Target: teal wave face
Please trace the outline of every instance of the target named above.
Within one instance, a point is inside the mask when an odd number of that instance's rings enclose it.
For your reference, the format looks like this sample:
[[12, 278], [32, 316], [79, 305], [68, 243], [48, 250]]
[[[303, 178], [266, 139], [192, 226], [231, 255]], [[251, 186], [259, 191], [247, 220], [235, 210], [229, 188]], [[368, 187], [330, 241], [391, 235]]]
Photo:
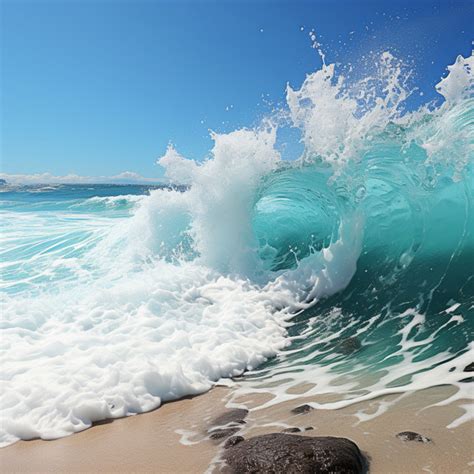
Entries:
[[[456, 357], [469, 353], [474, 331], [474, 156], [472, 152], [474, 101], [467, 100], [438, 117], [426, 115], [408, 127], [392, 125], [367, 143], [362, 154], [337, 175], [331, 176], [317, 164], [283, 169], [265, 180], [255, 208], [254, 227], [264, 245], [259, 248], [263, 259], [270, 259], [273, 269], [294, 268], [297, 260], [328, 246], [337, 239], [339, 224], [356, 212], [363, 217], [363, 242], [355, 273], [345, 290], [322, 300], [297, 316], [290, 334], [295, 338], [288, 354], [284, 353], [254, 375], [259, 379], [307, 366], [324, 365], [336, 375], [351, 372], [353, 379], [361, 381], [371, 373], [376, 381], [385, 378], [384, 387], [397, 387], [411, 384], [416, 375], [453, 360], [452, 370], [456, 370]], [[415, 137], [425, 136], [428, 125], [433, 136], [443, 141], [433, 158]], [[458, 142], [441, 137], [446, 131], [446, 119], [456, 130]], [[347, 351], [338, 349], [338, 342], [349, 341]], [[333, 334], [339, 335], [337, 341], [330, 339]], [[386, 376], [392, 369], [395, 377]], [[407, 368], [399, 372], [401, 364]], [[271, 254], [266, 248], [271, 243]]]
[[268, 269], [277, 270], [296, 267], [299, 260], [306, 257], [312, 252], [316, 252], [329, 245], [331, 241], [337, 240], [339, 226], [344, 213], [344, 199], [327, 183], [330, 175], [328, 169], [306, 166], [299, 168], [287, 168], [266, 177], [254, 209], [254, 215], [252, 225], [259, 244], [259, 255]]

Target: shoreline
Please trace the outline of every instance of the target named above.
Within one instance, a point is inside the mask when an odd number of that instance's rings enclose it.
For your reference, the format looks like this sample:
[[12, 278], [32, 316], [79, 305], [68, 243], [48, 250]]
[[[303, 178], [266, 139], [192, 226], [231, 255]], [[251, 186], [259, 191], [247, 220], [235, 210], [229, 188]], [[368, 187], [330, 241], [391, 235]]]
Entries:
[[[231, 405], [240, 404], [250, 410], [238, 434], [247, 439], [261, 434], [278, 433], [287, 428], [299, 428], [305, 436], [335, 436], [348, 438], [354, 441], [370, 460], [370, 473], [403, 472], [473, 472], [472, 448], [474, 435], [472, 422], [467, 422], [454, 429], [445, 428], [451, 421], [462, 413], [461, 400], [444, 406], [431, 406], [449, 397], [455, 388], [451, 386], [440, 386], [406, 394], [402, 397], [386, 396], [335, 410], [313, 410], [295, 415], [291, 410], [310, 401], [303, 393], [299, 399], [258, 410], [263, 395], [251, 394], [233, 400]], [[20, 441], [0, 450], [0, 468], [5, 473], [24, 472], [219, 472], [219, 456], [225, 439], [212, 440], [208, 433], [214, 419], [228, 411], [226, 404], [233, 394], [233, 388], [217, 386], [208, 392], [196, 396], [165, 403], [159, 408], [148, 413], [96, 423], [91, 428], [64, 438], [50, 441], [38, 440]], [[431, 439], [431, 443], [420, 443], [400, 440], [395, 435], [402, 431], [414, 431]], [[381, 412], [388, 402], [394, 402], [387, 411]]]

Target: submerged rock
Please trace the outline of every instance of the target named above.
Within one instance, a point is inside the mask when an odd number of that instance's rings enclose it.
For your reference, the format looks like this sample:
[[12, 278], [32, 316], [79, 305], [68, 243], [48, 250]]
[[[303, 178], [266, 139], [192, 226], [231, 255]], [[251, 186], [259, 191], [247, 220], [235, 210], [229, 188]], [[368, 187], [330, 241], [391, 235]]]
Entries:
[[231, 428], [226, 428], [218, 429], [220, 428], [214, 429], [209, 431], [209, 437], [214, 440], [221, 440], [229, 437], [233, 435], [241, 429], [237, 427], [233, 427]]
[[325, 474], [356, 474], [364, 472], [366, 464], [365, 460], [356, 444], [346, 438], [326, 437], [311, 437], [278, 433], [272, 433], [242, 441], [226, 450], [224, 454], [224, 458], [232, 473], [265, 472], [276, 474], [316, 473]]
[[242, 424], [246, 422], [244, 420], [248, 414], [248, 409], [237, 408], [226, 412], [219, 416], [213, 420], [212, 425], [219, 426], [226, 425], [230, 423], [237, 423]]
[[233, 435], [239, 431], [241, 427], [240, 425], [245, 423], [244, 418], [248, 415], [248, 410], [238, 408], [240, 409], [233, 409], [224, 413], [213, 420], [212, 426], [208, 431], [209, 437], [214, 440], [219, 441], [229, 437]]
[[402, 440], [403, 441], [412, 441], [426, 443], [431, 442], [431, 439], [415, 432], [409, 431], [405, 431], [397, 434], [396, 437]]
[[301, 405], [291, 410], [291, 413], [296, 414], [302, 414], [307, 413], [313, 410], [314, 410], [314, 408], [307, 404], [303, 404], [305, 405]]
[[282, 430], [282, 433], [297, 433], [303, 431], [300, 428], [296, 427], [291, 427]]
[[335, 348], [336, 351], [345, 355], [348, 355], [354, 352], [359, 350], [362, 346], [360, 340], [356, 337], [350, 337], [341, 341]]

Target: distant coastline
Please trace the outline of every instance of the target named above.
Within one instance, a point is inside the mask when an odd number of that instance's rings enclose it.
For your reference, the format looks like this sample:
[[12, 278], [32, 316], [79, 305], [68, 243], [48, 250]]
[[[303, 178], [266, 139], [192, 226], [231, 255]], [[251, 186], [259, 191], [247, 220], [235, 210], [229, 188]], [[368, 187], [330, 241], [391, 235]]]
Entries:
[[8, 189], [3, 189], [3, 191], [19, 191], [38, 190], [44, 188], [54, 189], [72, 187], [78, 188], [79, 187], [89, 188], [93, 187], [108, 188], [117, 188], [115, 187], [123, 188], [128, 187], [141, 188], [145, 190], [150, 189], [172, 189], [180, 192], [184, 192], [189, 189], [190, 186], [170, 183], [158, 183], [154, 184], [142, 183], [103, 183], [99, 182], [91, 183], [83, 183], [79, 182], [63, 183], [49, 182], [29, 184], [31, 183], [11, 183], [0, 177], [0, 186]]

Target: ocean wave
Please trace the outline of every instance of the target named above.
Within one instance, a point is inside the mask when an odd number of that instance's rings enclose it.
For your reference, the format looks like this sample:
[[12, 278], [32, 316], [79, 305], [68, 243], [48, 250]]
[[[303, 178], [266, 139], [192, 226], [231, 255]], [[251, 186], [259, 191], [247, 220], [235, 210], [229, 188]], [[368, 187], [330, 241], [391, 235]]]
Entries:
[[142, 195], [119, 195], [115, 196], [94, 196], [87, 199], [81, 200], [71, 205], [72, 210], [79, 208], [85, 210], [95, 211], [103, 209], [109, 209], [113, 208], [118, 209], [132, 209], [147, 196]]

